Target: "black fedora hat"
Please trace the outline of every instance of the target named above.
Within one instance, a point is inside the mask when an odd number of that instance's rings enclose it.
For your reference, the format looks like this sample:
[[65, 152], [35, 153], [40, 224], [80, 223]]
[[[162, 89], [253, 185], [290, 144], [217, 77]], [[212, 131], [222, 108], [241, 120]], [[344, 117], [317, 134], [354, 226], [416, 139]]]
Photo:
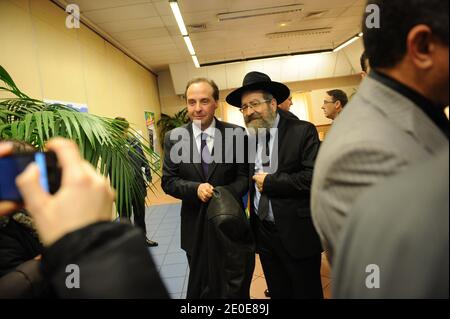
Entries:
[[290, 89], [285, 85], [281, 83], [272, 81], [269, 76], [263, 73], [254, 71], [248, 73], [244, 78], [242, 87], [231, 92], [226, 98], [227, 103], [236, 107], [241, 107], [241, 100], [242, 94], [249, 91], [253, 91], [262, 90], [271, 93], [277, 101], [277, 104], [280, 104], [286, 100], [290, 95]]

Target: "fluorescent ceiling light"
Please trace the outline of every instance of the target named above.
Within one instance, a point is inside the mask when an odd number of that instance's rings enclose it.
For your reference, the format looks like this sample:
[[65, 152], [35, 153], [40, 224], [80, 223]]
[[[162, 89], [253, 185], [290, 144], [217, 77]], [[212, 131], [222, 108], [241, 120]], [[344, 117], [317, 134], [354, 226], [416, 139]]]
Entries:
[[193, 55], [192, 57], [194, 64], [196, 68], [200, 68], [200, 65], [198, 59], [196, 55]]
[[176, 20], [181, 33], [183, 36], [187, 36], [188, 34], [187, 30], [182, 17], [178, 4], [176, 1], [169, 1], [171, 8]]
[[195, 55], [195, 51], [189, 36], [185, 36], [183, 37], [188, 48], [190, 55], [194, 56]]
[[235, 12], [223, 13], [218, 14], [217, 16], [220, 22], [221, 21], [239, 19], [256, 17], [270, 15], [288, 13], [301, 11], [305, 5], [299, 4], [294, 5], [288, 5], [272, 7], [238, 11]]
[[358, 33], [360, 34], [356, 35], [342, 44], [337, 47], [333, 50], [333, 52], [337, 52], [341, 50], [354, 42], [363, 36], [363, 33]]

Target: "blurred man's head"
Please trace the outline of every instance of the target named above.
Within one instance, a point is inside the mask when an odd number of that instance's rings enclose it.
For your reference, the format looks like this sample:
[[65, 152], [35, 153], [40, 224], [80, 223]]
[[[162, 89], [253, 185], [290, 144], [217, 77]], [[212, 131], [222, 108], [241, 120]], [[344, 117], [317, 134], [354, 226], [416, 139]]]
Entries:
[[390, 76], [411, 88], [437, 104], [444, 106], [449, 104], [449, 45], [449, 0], [369, 0], [368, 4], [376, 4], [380, 10], [380, 28], [366, 25], [366, 17], [372, 13], [367, 13], [363, 20], [364, 42], [365, 49], [372, 69]]
[[210, 126], [214, 118], [215, 111], [218, 107], [219, 94], [219, 90], [214, 81], [204, 78], [197, 78], [188, 82], [185, 93], [188, 115], [191, 121], [197, 123], [201, 122], [201, 129], [204, 130]]
[[279, 108], [285, 111], [290, 111], [290, 109], [293, 104], [292, 100], [292, 96], [290, 94], [289, 98], [288, 98], [282, 103], [278, 105]]
[[116, 117], [113, 122], [116, 127], [121, 130], [123, 134], [127, 134], [130, 126], [129, 122], [124, 118], [122, 117]]
[[348, 98], [345, 92], [341, 90], [331, 90], [326, 92], [326, 93], [322, 107], [325, 117], [335, 121], [336, 118], [343, 109], [348, 102]]
[[370, 66], [368, 58], [366, 52], [363, 52], [360, 58], [360, 63], [362, 71], [361, 73], [361, 77], [364, 78], [369, 74], [370, 70]]

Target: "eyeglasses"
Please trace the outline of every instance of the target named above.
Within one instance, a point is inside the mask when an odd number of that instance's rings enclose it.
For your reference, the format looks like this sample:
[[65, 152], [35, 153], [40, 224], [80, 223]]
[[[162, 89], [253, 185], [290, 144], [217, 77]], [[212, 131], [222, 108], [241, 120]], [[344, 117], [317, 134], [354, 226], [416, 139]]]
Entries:
[[335, 102], [334, 101], [330, 101], [324, 100], [324, 102], [323, 100], [324, 104], [334, 104]]
[[250, 109], [254, 109], [265, 103], [271, 102], [273, 100], [271, 99], [267, 100], [259, 101], [252, 101], [247, 104], [242, 105], [240, 109], [240, 112], [243, 113], [247, 112], [249, 108]]

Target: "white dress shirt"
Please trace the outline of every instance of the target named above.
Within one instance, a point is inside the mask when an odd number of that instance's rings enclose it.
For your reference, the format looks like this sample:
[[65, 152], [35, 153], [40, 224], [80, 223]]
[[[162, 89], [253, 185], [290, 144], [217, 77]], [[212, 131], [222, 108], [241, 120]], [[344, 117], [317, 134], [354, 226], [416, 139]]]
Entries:
[[[272, 159], [272, 153], [277, 130], [276, 129], [278, 126], [280, 117], [278, 113], [273, 126], [270, 130], [270, 140], [269, 144], [270, 156]], [[263, 173], [264, 171], [262, 163], [262, 152], [263, 148], [258, 144], [255, 161], [255, 174], [259, 173]], [[258, 208], [261, 195], [255, 183], [255, 192], [254, 201], [255, 213], [258, 214]], [[266, 220], [274, 222], [274, 217], [271, 202], [269, 199], [269, 212]]]
[[193, 133], [196, 143], [199, 154], [201, 154], [201, 134], [203, 133], [207, 135], [206, 142], [209, 152], [211, 155], [214, 145], [214, 140], [216, 125], [216, 121], [214, 118], [211, 124], [208, 128], [203, 131], [194, 123], [192, 125], [193, 129]]

